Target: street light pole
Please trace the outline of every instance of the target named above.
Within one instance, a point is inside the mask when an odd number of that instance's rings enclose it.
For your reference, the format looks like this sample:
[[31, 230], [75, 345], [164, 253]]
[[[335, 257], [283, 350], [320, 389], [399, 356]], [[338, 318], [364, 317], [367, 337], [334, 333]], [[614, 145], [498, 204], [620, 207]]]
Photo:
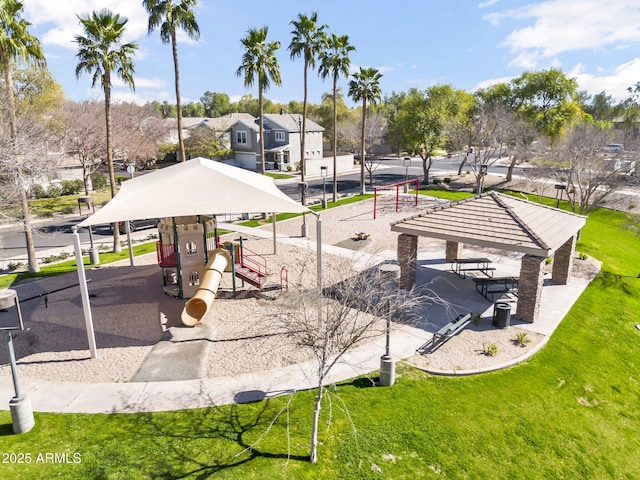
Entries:
[[323, 181], [323, 191], [322, 204], [322, 208], [325, 209], [327, 208], [326, 193], [326, 184], [327, 170], [327, 166], [321, 166], [320, 168], [321, 172], [321, 176]]

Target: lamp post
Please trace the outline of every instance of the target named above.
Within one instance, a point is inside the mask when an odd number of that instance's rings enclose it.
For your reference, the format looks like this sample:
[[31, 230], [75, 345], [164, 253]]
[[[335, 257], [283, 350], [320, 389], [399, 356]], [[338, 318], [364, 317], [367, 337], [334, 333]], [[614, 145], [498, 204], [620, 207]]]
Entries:
[[327, 166], [321, 166], [320, 168], [321, 172], [321, 176], [323, 181], [323, 191], [322, 204], [322, 208], [325, 209], [327, 208], [326, 193], [326, 187], [327, 169], [328, 171]]
[[404, 193], [408, 193], [408, 169], [411, 164], [411, 158], [409, 157], [405, 157], [403, 161], [404, 162], [405, 170], [405, 178]]

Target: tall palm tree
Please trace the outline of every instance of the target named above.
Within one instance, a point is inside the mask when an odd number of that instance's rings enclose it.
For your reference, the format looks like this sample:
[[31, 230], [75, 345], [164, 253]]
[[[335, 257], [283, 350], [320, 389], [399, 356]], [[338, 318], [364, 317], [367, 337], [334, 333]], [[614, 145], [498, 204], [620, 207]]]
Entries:
[[185, 161], [186, 157], [182, 131], [182, 110], [180, 90], [180, 80], [176, 34], [176, 29], [182, 29], [192, 40], [197, 40], [200, 35], [199, 27], [192, 9], [198, 5], [198, 0], [143, 0], [143, 5], [149, 14], [148, 31], [150, 33], [159, 26], [161, 39], [164, 44], [171, 43], [174, 63], [174, 70], [177, 116], [177, 123], [180, 161]]
[[365, 139], [366, 112], [367, 106], [367, 101], [374, 105], [381, 99], [381, 91], [379, 82], [382, 75], [377, 69], [360, 67], [360, 71], [353, 74], [353, 80], [350, 81], [348, 94], [355, 102], [362, 101], [361, 143], [361, 194], [365, 195], [365, 162], [366, 158]]
[[349, 53], [355, 50], [355, 47], [349, 44], [349, 38], [347, 35], [339, 36], [332, 34], [329, 40], [328, 47], [320, 56], [321, 63], [319, 69], [320, 76], [324, 79], [331, 75], [333, 82], [333, 139], [332, 143], [333, 147], [333, 202], [337, 201], [337, 83], [338, 79], [341, 75], [345, 77], [349, 75], [350, 62]]
[[313, 12], [310, 17], [299, 13], [297, 19], [289, 23], [296, 29], [291, 32], [293, 37], [289, 46], [291, 60], [302, 56], [304, 60], [304, 88], [303, 109], [301, 137], [301, 181], [304, 181], [306, 171], [305, 152], [306, 121], [307, 113], [308, 81], [308, 67], [315, 68], [316, 58], [319, 57], [327, 46], [328, 40], [326, 32], [327, 25], [318, 26], [317, 21], [317, 12]]
[[[29, 33], [28, 27], [32, 24], [21, 18], [23, 3], [18, 0], [0, 0], [0, 65], [2, 66], [7, 93], [7, 104], [8, 108], [11, 140], [12, 145], [17, 139], [16, 111], [11, 68], [11, 61], [31, 63], [39, 67], [45, 67], [46, 63], [41, 45], [38, 39]], [[39, 271], [31, 227], [30, 215], [24, 177], [24, 173], [18, 164], [15, 172], [21, 203], [24, 230], [28, 255], [28, 267], [31, 272]]]
[[253, 86], [257, 77], [259, 108], [259, 129], [260, 145], [261, 173], [265, 175], [264, 128], [263, 92], [269, 89], [271, 80], [280, 87], [281, 81], [279, 66], [275, 53], [280, 47], [280, 41], [267, 42], [268, 26], [260, 29], [253, 28], [248, 31], [246, 37], [240, 41], [246, 50], [242, 58], [242, 63], [236, 72], [236, 76], [241, 77], [244, 73], [244, 83], [245, 87]]
[[[77, 16], [84, 29], [85, 36], [76, 35], [75, 41], [78, 45], [78, 51], [76, 55], [78, 62], [75, 72], [77, 79], [84, 71], [92, 76], [92, 86], [100, 85], [104, 93], [105, 100], [106, 150], [112, 199], [116, 193], [116, 185], [113, 161], [111, 119], [111, 74], [114, 73], [134, 91], [135, 87], [133, 78], [134, 68], [132, 57], [138, 47], [135, 43], [121, 43], [128, 19], [103, 8], [98, 12], [93, 12], [89, 15]], [[119, 230], [118, 225], [114, 223], [113, 228], [114, 237], [113, 252], [121, 251]]]

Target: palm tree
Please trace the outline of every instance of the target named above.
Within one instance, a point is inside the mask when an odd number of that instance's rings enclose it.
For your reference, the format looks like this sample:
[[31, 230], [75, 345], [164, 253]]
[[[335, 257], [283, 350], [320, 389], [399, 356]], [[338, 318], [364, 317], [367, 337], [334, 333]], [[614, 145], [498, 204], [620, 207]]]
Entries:
[[271, 79], [276, 85], [281, 86], [281, 79], [278, 62], [274, 52], [280, 48], [280, 42], [276, 41], [267, 43], [268, 26], [260, 29], [253, 28], [248, 31], [246, 37], [240, 41], [246, 50], [242, 59], [242, 65], [236, 70], [236, 76], [241, 77], [244, 73], [244, 84], [246, 88], [252, 86], [257, 78], [259, 97], [259, 129], [260, 145], [261, 173], [265, 175], [264, 130], [263, 92], [269, 89]]
[[320, 58], [321, 62], [319, 69], [320, 76], [324, 79], [331, 75], [333, 82], [333, 187], [333, 202], [337, 201], [337, 80], [341, 75], [345, 77], [349, 76], [350, 61], [349, 54], [356, 48], [349, 44], [349, 39], [347, 35], [339, 36], [332, 34], [329, 40], [328, 48], [322, 53]]
[[[41, 45], [38, 39], [29, 33], [28, 28], [31, 24], [20, 17], [23, 9], [23, 3], [17, 0], [0, 0], [0, 65], [2, 66], [7, 93], [7, 98], [11, 143], [14, 144], [17, 136], [16, 111], [11, 66], [12, 61], [31, 63], [39, 67], [45, 67], [46, 63]], [[30, 273], [39, 271], [32, 233], [29, 208], [23, 171], [19, 165], [16, 169], [16, 179], [20, 196], [25, 237], [28, 256], [28, 266]]]
[[182, 109], [180, 91], [180, 81], [176, 32], [177, 28], [182, 29], [192, 40], [197, 40], [200, 35], [199, 27], [192, 9], [198, 5], [198, 0], [181, 0], [177, 1], [167, 0], [143, 0], [143, 5], [149, 14], [148, 31], [150, 33], [159, 26], [161, 39], [164, 44], [171, 43], [174, 63], [174, 70], [177, 116], [177, 123], [180, 161], [185, 161], [186, 157], [182, 131]]
[[319, 57], [327, 46], [328, 39], [326, 33], [327, 25], [317, 26], [317, 12], [313, 12], [310, 17], [302, 14], [298, 14], [297, 19], [289, 23], [296, 28], [291, 33], [293, 37], [289, 46], [291, 60], [302, 56], [304, 60], [304, 92], [301, 139], [301, 181], [304, 181], [306, 171], [305, 152], [306, 120], [307, 114], [308, 78], [308, 67], [315, 68], [316, 57]]
[[349, 95], [355, 102], [362, 101], [361, 144], [361, 194], [365, 195], [365, 162], [366, 158], [365, 139], [365, 130], [367, 101], [374, 105], [381, 99], [381, 91], [379, 82], [382, 75], [376, 68], [366, 68], [360, 67], [360, 71], [353, 74], [353, 80], [350, 81], [349, 88]]
[[[76, 55], [78, 62], [75, 72], [78, 79], [84, 71], [92, 76], [92, 88], [99, 83], [104, 93], [105, 101], [106, 145], [107, 160], [112, 198], [116, 195], [116, 186], [113, 162], [111, 120], [111, 74], [114, 73], [133, 90], [135, 89], [133, 77], [134, 69], [132, 58], [137, 48], [135, 43], [121, 44], [127, 19], [106, 9], [102, 9], [89, 15], [77, 17], [84, 29], [85, 36], [76, 35], [75, 41], [78, 45], [78, 51]], [[113, 251], [117, 252], [121, 251], [118, 224], [113, 225], [114, 240]]]

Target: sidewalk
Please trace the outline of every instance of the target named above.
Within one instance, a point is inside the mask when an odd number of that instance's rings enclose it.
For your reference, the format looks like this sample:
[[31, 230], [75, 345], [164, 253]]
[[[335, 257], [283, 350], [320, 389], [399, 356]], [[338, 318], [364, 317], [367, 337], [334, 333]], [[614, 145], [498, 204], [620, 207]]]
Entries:
[[[312, 361], [267, 371], [259, 371], [233, 376], [225, 376], [192, 380], [156, 382], [99, 383], [57, 382], [24, 378], [20, 378], [21, 391], [29, 395], [34, 411], [69, 413], [115, 413], [152, 412], [213, 406], [254, 401], [315, 387], [317, 365]], [[523, 328], [545, 335], [545, 340], [522, 356], [492, 367], [480, 370], [433, 371], [434, 374], [465, 375], [504, 368], [521, 363], [543, 347], [554, 330], [589, 283], [588, 281], [573, 281], [570, 285], [544, 288], [539, 320], [533, 325], [518, 325]], [[380, 338], [349, 351], [334, 367], [327, 379], [326, 384], [344, 381], [362, 375], [370, 374], [372, 378], [377, 378], [380, 365], [380, 357], [385, 353], [385, 338]], [[429, 334], [424, 329], [398, 325], [391, 334], [391, 355], [396, 362], [414, 355], [416, 347], [425, 341]], [[0, 397], [9, 400], [14, 394], [12, 379], [7, 375], [0, 378]], [[236, 231], [257, 236], [271, 236], [271, 231], [232, 225]], [[307, 247], [314, 247], [315, 243], [303, 238], [280, 237], [279, 240]], [[332, 253], [352, 256], [358, 252], [329, 245], [323, 245], [323, 250], [331, 248]], [[448, 264], [442, 263], [438, 268], [448, 271]], [[427, 250], [422, 255], [432, 256], [433, 252]], [[7, 408], [5, 403], [0, 408]]]

